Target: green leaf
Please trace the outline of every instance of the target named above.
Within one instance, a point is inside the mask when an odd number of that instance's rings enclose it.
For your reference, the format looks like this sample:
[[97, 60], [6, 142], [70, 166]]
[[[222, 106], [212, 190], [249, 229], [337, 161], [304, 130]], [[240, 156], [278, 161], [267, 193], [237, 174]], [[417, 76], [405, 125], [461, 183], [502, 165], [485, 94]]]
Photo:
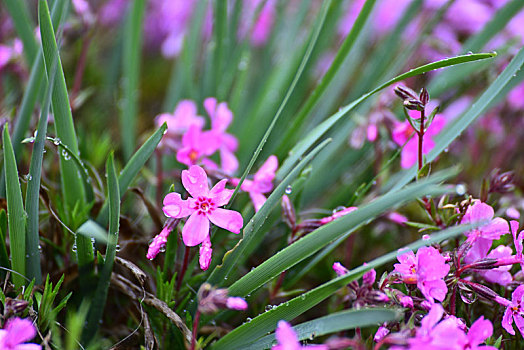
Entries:
[[[11, 269], [11, 265], [9, 259], [6, 246], [7, 242], [7, 234], [8, 220], [6, 211], [2, 208], [0, 211], [0, 266], [6, 269]], [[6, 270], [0, 270], [0, 277], [5, 279]]]
[[40, 284], [42, 280], [40, 262], [39, 239], [39, 208], [40, 192], [41, 174], [44, 151], [47, 129], [48, 114], [50, 106], [53, 86], [57, 68], [57, 64], [55, 60], [52, 70], [51, 77], [47, 86], [36, 135], [34, 142], [29, 172], [25, 204], [28, 216], [26, 236], [27, 244], [27, 259], [26, 263], [27, 273], [27, 277], [31, 280], [35, 279], [36, 283]]
[[287, 176], [277, 187], [271, 194], [259, 211], [253, 216], [245, 226], [243, 230], [243, 238], [239, 241], [235, 247], [224, 255], [223, 262], [215, 268], [208, 279], [208, 283], [215, 285], [222, 285], [237, 262], [243, 256], [249, 256], [255, 248], [251, 244], [274, 207], [279, 203], [287, 188], [299, 175], [302, 170], [330, 141], [329, 138], [319, 145], [302, 160]]
[[18, 35], [23, 43], [24, 53], [26, 57], [26, 61], [29, 66], [32, 65], [38, 53], [38, 46], [33, 32], [34, 24], [29, 14], [25, 1], [13, 0], [4, 0], [4, 2], [10, 15]]
[[[294, 77], [275, 115], [258, 145], [245, 170], [241, 177], [239, 182], [235, 189], [230, 203], [232, 202], [257, 159], [272, 131], [288, 102], [308, 62], [312, 52], [316, 45], [321, 31], [324, 25], [327, 13], [332, 1], [330, 0], [323, 1], [322, 8], [321, 8], [315, 25], [311, 33], [311, 37], [305, 53]], [[281, 179], [290, 171], [291, 166], [286, 173], [284, 173]]]
[[343, 107], [336, 113], [317, 126], [307, 135], [289, 152], [289, 156], [277, 172], [276, 176], [277, 180], [282, 179], [289, 170], [303, 155], [306, 151], [351, 110], [377, 92], [399, 81], [434, 70], [441, 68], [494, 57], [497, 54], [491, 53], [479, 53], [481, 54], [464, 55], [433, 62], [429, 64], [418, 67], [400, 75], [388, 81], [371, 91], [363, 95], [349, 104]]
[[386, 194], [350, 213], [319, 228], [280, 251], [249, 272], [230, 286], [229, 290], [231, 295], [244, 296], [260, 287], [283, 272], [317, 252], [330, 243], [344, 235], [348, 235], [361, 225], [373, 219], [384, 212], [422, 196], [439, 195], [449, 191], [449, 187], [440, 186], [435, 184], [442, 181], [442, 177], [429, 177], [424, 180], [408, 186], [404, 189]]
[[22, 196], [15, 157], [8, 130], [8, 124], [5, 124], [3, 132], [4, 162], [6, 177], [6, 192], [8, 221], [10, 244], [12, 268], [15, 272], [12, 276], [14, 283], [17, 289], [25, 284], [25, 274], [26, 269], [25, 265], [26, 247], [26, 225], [27, 215], [24, 210]]
[[89, 239], [94, 238], [97, 242], [107, 244], [108, 242], [108, 235], [106, 230], [95, 221], [89, 219], [78, 228], [77, 233], [85, 236], [89, 238]]
[[[383, 308], [376, 308], [352, 309], [335, 313], [306, 322], [300, 324], [293, 327], [299, 340], [311, 340], [317, 337], [342, 331], [352, 329], [378, 325], [387, 322], [399, 320], [403, 317], [403, 313], [401, 309], [391, 309]], [[276, 344], [275, 334], [271, 334], [261, 338], [255, 342], [241, 346], [236, 349], [248, 350], [267, 349]]]
[[287, 141], [293, 138], [298, 134], [297, 131], [302, 125], [305, 119], [316, 105], [334, 78], [351, 51], [363, 28], [375, 4], [376, 0], [366, 0], [366, 1], [354, 23], [350, 32], [342, 44], [329, 68], [318, 85], [299, 110], [298, 114], [294, 117], [292, 122], [285, 135], [282, 139]]
[[118, 181], [114, 165], [114, 155], [111, 153], [108, 159], [106, 167], [107, 175], [107, 183], [109, 202], [109, 233], [107, 237], [107, 244], [106, 253], [102, 270], [100, 275], [95, 294], [88, 313], [87, 318], [86, 328], [82, 335], [82, 343], [89, 344], [93, 339], [97, 331], [104, 312], [114, 261], [116, 254], [116, 246], [118, 241], [118, 237], [120, 213], [120, 197]]
[[[213, 350], [226, 349], [235, 349], [240, 346], [248, 344], [274, 330], [278, 321], [283, 320], [290, 321], [317, 305], [351, 282], [360, 278], [363, 274], [371, 269], [379, 267], [396, 259], [399, 252], [395, 250], [361, 266], [350, 271], [345, 275], [338, 277], [327, 282], [318, 287], [303, 294], [289, 301], [285, 302], [258, 316], [249, 322], [238, 327], [216, 342], [212, 348]], [[471, 229], [473, 225], [463, 225], [450, 228], [434, 234], [427, 240], [419, 240], [407, 246], [406, 250], [410, 249], [415, 251], [421, 247], [444, 241], [455, 237], [466, 231]]]
[[123, 105], [120, 116], [120, 130], [122, 137], [123, 149], [124, 155], [126, 160], [130, 158], [135, 149], [138, 112], [139, 88], [139, 82], [142, 46], [142, 34], [143, 20], [145, 8], [145, 0], [133, 0], [129, 11], [127, 15], [124, 32], [122, 64], [123, 68]]
[[[472, 123], [490, 106], [493, 100], [501, 97], [501, 93], [506, 85], [510, 83], [517, 73], [522, 67], [524, 63], [524, 48], [523, 46], [507, 66], [494, 81], [463, 115], [455, 119], [438, 134], [435, 139], [435, 146], [426, 157], [428, 162], [432, 161], [441, 153], [450, 146], [451, 143]], [[397, 189], [403, 186], [411, 180], [416, 174], [416, 169], [414, 167], [398, 174], [392, 178], [385, 188], [391, 187], [393, 189]]]
[[[127, 163], [121, 172], [118, 178], [120, 196], [123, 196], [133, 180], [151, 156], [167, 130], [167, 125], [165, 122], [158, 130], [149, 137], [146, 141], [135, 153]], [[107, 198], [97, 218], [97, 222], [104, 226], [107, 224], [108, 218], [108, 207], [109, 203]]]

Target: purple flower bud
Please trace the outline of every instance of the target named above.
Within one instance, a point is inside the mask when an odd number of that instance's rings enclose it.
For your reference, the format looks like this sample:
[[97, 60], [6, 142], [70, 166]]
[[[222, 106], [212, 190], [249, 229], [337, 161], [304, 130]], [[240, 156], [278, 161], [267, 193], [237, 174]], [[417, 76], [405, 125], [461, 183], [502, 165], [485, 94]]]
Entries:
[[247, 302], [242, 298], [240, 297], [228, 297], [226, 304], [227, 308], [235, 310], [246, 310], [248, 306]]
[[401, 306], [408, 308], [413, 308], [414, 304], [413, 303], [413, 299], [411, 297], [404, 295], [406, 296], [401, 297], [400, 302]]
[[281, 204], [282, 206], [282, 214], [284, 222], [292, 229], [294, 229], [296, 225], [296, 216], [294, 208], [292, 203], [287, 195], [283, 195]]
[[340, 262], [335, 262], [332, 267], [335, 272], [336, 272], [337, 276], [342, 276], [349, 272], [349, 270], [343, 266]]
[[379, 342], [386, 336], [390, 333], [390, 330], [385, 327], [386, 326], [381, 326], [377, 331], [374, 337], [374, 341], [377, 342]]

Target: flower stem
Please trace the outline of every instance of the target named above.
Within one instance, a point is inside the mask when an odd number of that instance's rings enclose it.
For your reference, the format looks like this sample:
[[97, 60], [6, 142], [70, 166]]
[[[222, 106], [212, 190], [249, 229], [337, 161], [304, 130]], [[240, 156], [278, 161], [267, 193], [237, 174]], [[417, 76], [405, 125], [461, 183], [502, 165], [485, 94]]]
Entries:
[[180, 271], [179, 275], [177, 277], [176, 291], [178, 292], [180, 289], [181, 285], [183, 281], [184, 276], [186, 272], [189, 260], [189, 258], [190, 248], [186, 246], [185, 248], [183, 264]]
[[191, 350], [195, 350], [196, 345], [196, 341], [198, 329], [198, 325], [200, 320], [200, 310], [197, 309], [193, 323], [192, 337], [191, 342], [191, 346], [190, 348]]
[[425, 118], [425, 108], [420, 111], [420, 128], [418, 132], [419, 139], [418, 150], [418, 168], [419, 172], [422, 169], [423, 165], [423, 139], [425, 131], [424, 130], [425, 124], [424, 126]]
[[270, 301], [273, 301], [276, 296], [278, 293], [282, 285], [286, 272], [287, 271], [283, 271], [280, 275], [270, 295]]

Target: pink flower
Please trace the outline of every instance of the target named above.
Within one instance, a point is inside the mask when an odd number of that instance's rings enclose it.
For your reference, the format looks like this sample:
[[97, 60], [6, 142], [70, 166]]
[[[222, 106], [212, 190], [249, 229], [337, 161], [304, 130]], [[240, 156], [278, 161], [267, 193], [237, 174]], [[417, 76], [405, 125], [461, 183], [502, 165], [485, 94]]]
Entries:
[[374, 336], [374, 339], [372, 339], [376, 342], [379, 342], [386, 336], [390, 333], [390, 330], [384, 326], [380, 326]]
[[246, 310], [248, 306], [247, 302], [242, 298], [240, 297], [228, 297], [227, 300], [226, 304], [227, 308], [235, 310]]
[[234, 153], [238, 147], [238, 142], [235, 136], [232, 135], [225, 132], [232, 121], [233, 115], [226, 102], [217, 103], [216, 98], [206, 98], [204, 101], [204, 106], [211, 119], [212, 132], [218, 144], [218, 148], [220, 152], [221, 163], [221, 167], [224, 172], [229, 175], [233, 174], [238, 169], [238, 161]]
[[187, 131], [182, 138], [182, 148], [177, 151], [176, 158], [180, 163], [185, 164], [189, 166], [197, 164], [200, 161], [206, 156], [210, 156], [218, 149], [219, 143], [214, 133], [210, 131], [203, 131], [195, 124], [189, 126]]
[[400, 298], [400, 305], [407, 308], [413, 308], [414, 304], [413, 303], [413, 299], [410, 297], [405, 295]]
[[331, 222], [352, 212], [358, 209], [357, 207], [348, 207], [341, 210], [339, 210], [335, 212], [330, 216], [320, 219], [320, 223], [323, 225]]
[[199, 258], [199, 263], [202, 270], [205, 271], [208, 269], [212, 258], [212, 253], [211, 242], [209, 236], [202, 242], [202, 244], [199, 250], [200, 257]]
[[333, 270], [336, 272], [337, 276], [342, 276], [349, 272], [347, 268], [346, 268], [339, 262], [335, 262], [332, 266]]
[[472, 242], [479, 238], [483, 238], [492, 240], [499, 239], [504, 234], [509, 233], [509, 226], [506, 220], [499, 218], [493, 219], [494, 211], [492, 207], [485, 203], [478, 201], [471, 206], [470, 205], [461, 221], [461, 224], [466, 224], [483, 222], [487, 222], [486, 225], [476, 228], [471, 231], [466, 232], [469, 241]]
[[282, 320], [278, 322], [277, 328], [275, 332], [275, 336], [279, 345], [272, 346], [272, 350], [298, 350], [307, 349], [326, 350], [330, 349], [325, 345], [314, 345], [302, 346], [299, 341], [297, 335], [293, 329], [290, 324]]
[[[273, 190], [273, 180], [275, 176], [275, 173], [278, 167], [278, 161], [277, 156], [271, 155], [255, 174], [253, 180], [245, 179], [241, 186], [242, 191], [248, 192], [253, 203], [256, 212], [258, 212], [265, 202], [267, 198], [263, 195]], [[231, 183], [236, 186], [239, 182], [241, 180], [237, 178], [232, 178]]]
[[[263, 46], [269, 39], [276, 15], [276, 0], [268, 0], [265, 4], [255, 22], [251, 36], [251, 43], [255, 46]], [[248, 1], [249, 4], [252, 1]]]
[[[482, 238], [478, 238], [472, 245], [464, 259], [464, 262], [468, 264], [472, 264], [487, 258], [498, 259], [508, 258], [512, 256], [512, 249], [503, 245], [498, 246], [498, 247], [490, 252], [489, 251], [492, 245], [492, 240]], [[508, 284], [513, 280], [512, 276], [509, 272], [511, 265], [494, 268], [487, 270], [480, 270], [477, 272], [487, 280], [487, 281], [500, 284], [504, 286]]]
[[408, 221], [407, 217], [399, 213], [395, 212], [390, 212], [387, 216], [388, 219], [398, 224], [403, 225]]
[[[409, 121], [405, 120], [406, 121], [397, 123], [393, 130], [392, 138], [394, 142], [400, 146], [404, 145], [401, 154], [401, 168], [409, 168], [417, 163], [418, 153], [419, 136], [418, 135], [410, 124]], [[435, 136], [442, 130], [446, 123], [445, 118], [437, 114], [431, 123], [426, 129], [424, 134], [422, 151], [425, 156], [435, 147], [435, 143], [432, 138]], [[412, 118], [416, 117], [416, 111], [409, 111]]]
[[202, 116], [197, 115], [197, 107], [194, 101], [188, 100], [182, 100], [177, 105], [173, 113], [174, 114], [165, 113], [158, 115], [155, 119], [156, 126], [161, 126], [165, 121], [167, 124], [167, 131], [169, 137], [178, 136], [184, 134], [188, 130], [190, 126], [195, 125], [200, 129], [204, 128], [205, 121]]
[[209, 239], [209, 222], [234, 233], [238, 234], [243, 226], [243, 220], [241, 214], [235, 211], [219, 208], [227, 204], [232, 196], [233, 190], [229, 190], [225, 188], [227, 180], [221, 180], [209, 191], [207, 175], [203, 168], [196, 166], [192, 166], [187, 170], [182, 170], [182, 181], [183, 185], [191, 197], [186, 200], [182, 199], [180, 194], [175, 192], [169, 193], [164, 199], [164, 205], [163, 210], [166, 216], [174, 218], [180, 218], [189, 217], [182, 230], [182, 235], [183, 241], [186, 246], [195, 246]]
[[28, 319], [13, 318], [7, 321], [4, 329], [0, 330], [0, 349], [5, 350], [41, 350], [42, 348], [40, 345], [32, 343], [25, 344], [25, 342], [34, 338], [36, 334], [36, 329], [32, 322]]
[[510, 334], [515, 335], [514, 327], [512, 326], [513, 320], [520, 332], [524, 335], [524, 316], [523, 318], [524, 311], [523, 307], [524, 303], [524, 285], [520, 285], [512, 294], [512, 301], [507, 306], [503, 317], [502, 324], [503, 328]]
[[400, 263], [395, 265], [395, 271], [402, 275], [404, 283], [412, 284], [416, 283], [418, 288], [427, 300], [433, 303], [435, 299], [442, 301], [444, 300], [448, 290], [446, 284], [443, 279], [449, 271], [450, 266], [446, 264], [446, 260], [434, 247], [424, 247], [419, 249], [416, 255], [411, 251], [397, 257]]
[[513, 220], [511, 221], [510, 222], [510, 226], [513, 238], [516, 251], [516, 257], [520, 262], [522, 270], [524, 270], [523, 250], [524, 230], [522, 231], [517, 235], [517, 230], [518, 232], [519, 225], [518, 221]]
[[162, 230], [157, 236], [155, 236], [148, 249], [147, 256], [146, 254], [147, 259], [152, 260], [156, 257], [162, 248], [164, 248], [167, 242], [168, 237], [171, 231], [170, 227], [166, 225]]

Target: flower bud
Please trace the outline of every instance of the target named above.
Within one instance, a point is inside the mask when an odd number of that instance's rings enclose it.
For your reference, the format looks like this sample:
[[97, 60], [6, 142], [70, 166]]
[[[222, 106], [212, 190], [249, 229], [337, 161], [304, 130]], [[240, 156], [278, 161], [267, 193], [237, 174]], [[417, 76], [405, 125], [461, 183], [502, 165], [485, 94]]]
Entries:
[[287, 195], [283, 195], [281, 203], [282, 207], [282, 211], [283, 221], [292, 229], [294, 229], [296, 225], [296, 216], [294, 208], [292, 203]]

